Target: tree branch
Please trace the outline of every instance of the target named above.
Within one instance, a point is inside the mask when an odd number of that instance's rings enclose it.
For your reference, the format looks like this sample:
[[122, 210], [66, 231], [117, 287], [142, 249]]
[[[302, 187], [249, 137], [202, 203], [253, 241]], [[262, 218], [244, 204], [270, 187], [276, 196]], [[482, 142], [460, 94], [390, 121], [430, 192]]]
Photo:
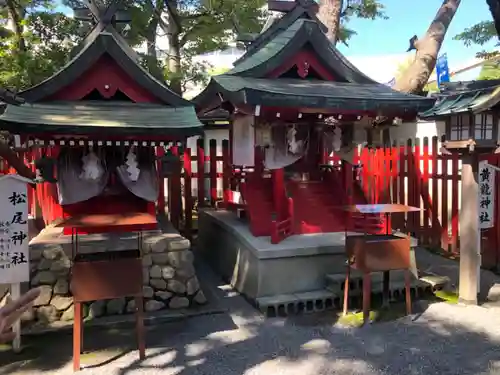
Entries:
[[180, 40], [180, 47], [184, 46], [188, 39], [191, 34], [201, 25], [208, 23], [202, 18], [211, 18], [216, 16], [222, 8], [224, 4], [224, 0], [219, 0], [218, 5], [212, 9], [208, 9], [207, 11], [191, 14], [183, 15], [182, 18], [186, 20], [196, 21], [192, 27], [188, 30], [184, 32], [184, 34]]

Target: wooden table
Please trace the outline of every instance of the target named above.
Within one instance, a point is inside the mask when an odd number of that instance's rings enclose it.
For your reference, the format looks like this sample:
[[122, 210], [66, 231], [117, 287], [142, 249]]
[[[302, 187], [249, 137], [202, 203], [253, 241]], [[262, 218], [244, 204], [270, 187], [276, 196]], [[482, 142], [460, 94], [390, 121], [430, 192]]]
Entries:
[[407, 313], [411, 315], [410, 273], [409, 269], [411, 264], [410, 253], [410, 238], [393, 236], [389, 229], [389, 215], [395, 213], [407, 213], [420, 211], [420, 208], [398, 204], [360, 204], [341, 207], [344, 211], [353, 213], [370, 214], [386, 214], [386, 235], [369, 235], [364, 233], [363, 238], [352, 236], [346, 239], [347, 267], [344, 288], [343, 314], [347, 314], [350, 272], [351, 268], [359, 269], [363, 274], [363, 317], [365, 324], [369, 319], [371, 285], [370, 272], [383, 271], [383, 306], [387, 307], [389, 303], [390, 285], [390, 270], [405, 269], [405, 286]]
[[[156, 217], [146, 213], [129, 213], [125, 214], [104, 214], [73, 217], [62, 222], [59, 226], [71, 228], [72, 240], [73, 263], [71, 277], [71, 290], [74, 301], [73, 354], [73, 371], [80, 371], [80, 359], [83, 343], [83, 316], [82, 311], [83, 303], [92, 301], [128, 297], [134, 297], [136, 308], [136, 329], [140, 359], [145, 359], [145, 340], [144, 336], [142, 280], [142, 231], [157, 223]], [[113, 228], [113, 232], [137, 232], [137, 250], [116, 251], [86, 254], [78, 254], [78, 231], [92, 227], [94, 234], [98, 228], [102, 228], [102, 233], [108, 232], [110, 227]]]

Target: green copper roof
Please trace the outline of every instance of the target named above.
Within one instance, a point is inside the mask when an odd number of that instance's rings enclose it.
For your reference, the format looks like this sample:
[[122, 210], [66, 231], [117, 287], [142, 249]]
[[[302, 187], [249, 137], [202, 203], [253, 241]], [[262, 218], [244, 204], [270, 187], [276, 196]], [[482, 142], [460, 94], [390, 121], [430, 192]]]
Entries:
[[[315, 108], [321, 110], [381, 111], [387, 114], [409, 113], [414, 114], [428, 109], [434, 105], [434, 99], [400, 93], [373, 80], [358, 69], [343, 56], [328, 39], [324, 32], [324, 25], [315, 17], [298, 5], [293, 11], [274, 23], [258, 37], [256, 41], [249, 46], [248, 52], [235, 63], [234, 68], [223, 75], [213, 77], [205, 90], [193, 99], [199, 110], [212, 109], [228, 101], [235, 105], [241, 104], [299, 108]], [[281, 78], [269, 78], [273, 72], [289, 63], [299, 54], [305, 51], [312, 54], [331, 80], [295, 79]]]
[[306, 5], [302, 4], [297, 0], [294, 9], [284, 14], [280, 17], [272, 16], [272, 21], [268, 24], [251, 44], [247, 48], [247, 52], [233, 63], [236, 65], [252, 56], [259, 48], [270, 40], [280, 32], [287, 29], [292, 24], [299, 19], [303, 18], [311, 20], [316, 22], [325, 34], [328, 30], [324, 24], [317, 18], [314, 11]]
[[323, 31], [320, 22], [304, 18], [299, 18], [292, 23], [285, 29], [271, 37], [266, 43], [261, 42], [261, 46], [251, 53], [249, 57], [242, 59], [235, 64], [234, 68], [226, 73], [228, 75], [234, 75], [249, 76], [259, 78], [265, 77], [268, 73], [281, 66], [287, 61], [295, 56], [306, 48], [313, 50], [318, 59], [325, 67], [334, 76], [337, 81], [359, 83], [377, 83], [359, 70], [346, 59], [329, 41]]
[[372, 110], [401, 108], [414, 111], [421, 111], [430, 108], [435, 103], [433, 99], [397, 92], [382, 84], [361, 84], [334, 82], [315, 80], [289, 79], [263, 79], [226, 75], [220, 75], [213, 77], [207, 90], [213, 92], [220, 92], [224, 99], [236, 103], [284, 107], [297, 107], [320, 108], [351, 110]]
[[489, 109], [500, 102], [500, 86], [498, 86], [489, 88], [455, 93], [451, 95], [441, 96], [433, 107], [426, 111], [421, 113], [419, 117], [426, 118], [445, 116], [458, 113], [471, 112], [480, 112]]
[[237, 74], [255, 67], [267, 61], [271, 58], [275, 56], [285, 48], [301, 28], [306, 20], [304, 19], [298, 19], [287, 29], [280, 33], [265, 44], [257, 51], [253, 55], [237, 64], [235, 67], [225, 74]]
[[52, 76], [38, 84], [18, 94], [28, 102], [36, 102], [44, 100], [77, 80], [103, 56], [108, 55], [122, 68], [129, 77], [133, 81], [167, 105], [176, 106], [191, 106], [190, 102], [182, 98], [151, 74], [139, 64], [137, 54], [114, 28], [110, 26], [101, 31], [96, 27], [77, 48], [78, 53], [63, 67]]
[[98, 102], [54, 102], [49, 104], [26, 104], [19, 106], [8, 105], [5, 111], [0, 117], [0, 126], [5, 129], [14, 131], [18, 134], [25, 133], [50, 132], [56, 134], [77, 134], [101, 133], [105, 131], [106, 133], [147, 135], [152, 134], [169, 136], [170, 135], [188, 136], [199, 134], [203, 126], [196, 115], [193, 107], [168, 107], [164, 105], [112, 102], [108, 103]]

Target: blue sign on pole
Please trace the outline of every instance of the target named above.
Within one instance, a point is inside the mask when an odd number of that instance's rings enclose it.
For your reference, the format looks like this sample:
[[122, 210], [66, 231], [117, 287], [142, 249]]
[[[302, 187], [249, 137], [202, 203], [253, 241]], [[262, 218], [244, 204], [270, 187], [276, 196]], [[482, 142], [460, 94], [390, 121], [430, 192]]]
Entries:
[[437, 80], [438, 86], [442, 86], [440, 85], [445, 82], [450, 82], [450, 77], [448, 63], [447, 54], [445, 53], [438, 57], [436, 65], [436, 70]]

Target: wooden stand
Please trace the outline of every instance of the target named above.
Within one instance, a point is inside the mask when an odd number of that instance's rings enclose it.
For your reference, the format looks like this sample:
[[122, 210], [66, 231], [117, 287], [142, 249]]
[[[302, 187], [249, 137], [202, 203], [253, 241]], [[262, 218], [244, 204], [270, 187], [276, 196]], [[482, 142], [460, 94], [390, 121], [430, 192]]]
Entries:
[[363, 276], [363, 290], [362, 294], [363, 302], [363, 319], [366, 324], [369, 320], [369, 316], [371, 297], [371, 272], [384, 272], [384, 302], [387, 301], [389, 285], [389, 271], [394, 270], [405, 270], [405, 280], [406, 306], [407, 314], [411, 314], [410, 273], [411, 260], [410, 259], [410, 239], [408, 238], [389, 235], [370, 235], [366, 236], [351, 236], [346, 239], [347, 266], [344, 290], [344, 299], [343, 314], [347, 314], [348, 307], [350, 272], [351, 269], [356, 269], [362, 272]]
[[375, 272], [383, 272], [383, 307], [388, 306], [390, 290], [390, 270], [405, 270], [405, 278], [406, 310], [408, 315], [411, 314], [411, 281], [410, 277], [411, 259], [411, 245], [410, 238], [390, 235], [389, 214], [394, 213], [406, 213], [419, 211], [418, 208], [397, 204], [368, 204], [343, 207], [344, 211], [361, 214], [385, 214], [387, 223], [386, 234], [367, 234], [351, 236], [346, 236], [346, 246], [347, 264], [344, 288], [343, 315], [347, 314], [348, 308], [350, 273], [351, 269], [357, 269], [363, 273], [363, 290], [362, 294], [363, 316], [363, 324], [369, 323], [369, 316], [371, 300], [371, 280], [370, 273]]
[[[72, 229], [73, 264], [71, 278], [71, 290], [74, 300], [73, 355], [73, 368], [75, 372], [80, 370], [80, 358], [83, 342], [83, 324], [82, 303], [91, 301], [129, 297], [134, 297], [136, 308], [136, 325], [139, 354], [141, 360], [145, 358], [145, 341], [144, 337], [142, 279], [142, 237], [141, 226], [149, 228], [153, 222], [156, 223], [156, 218], [151, 215], [138, 214], [135, 221], [130, 214], [122, 219], [117, 215], [90, 215], [83, 218], [73, 218], [61, 224]], [[137, 232], [137, 250], [118, 251], [86, 254], [78, 254], [78, 230], [92, 227], [94, 234], [97, 227], [108, 228], [111, 224], [118, 230], [123, 227], [128, 227], [132, 224]]]

